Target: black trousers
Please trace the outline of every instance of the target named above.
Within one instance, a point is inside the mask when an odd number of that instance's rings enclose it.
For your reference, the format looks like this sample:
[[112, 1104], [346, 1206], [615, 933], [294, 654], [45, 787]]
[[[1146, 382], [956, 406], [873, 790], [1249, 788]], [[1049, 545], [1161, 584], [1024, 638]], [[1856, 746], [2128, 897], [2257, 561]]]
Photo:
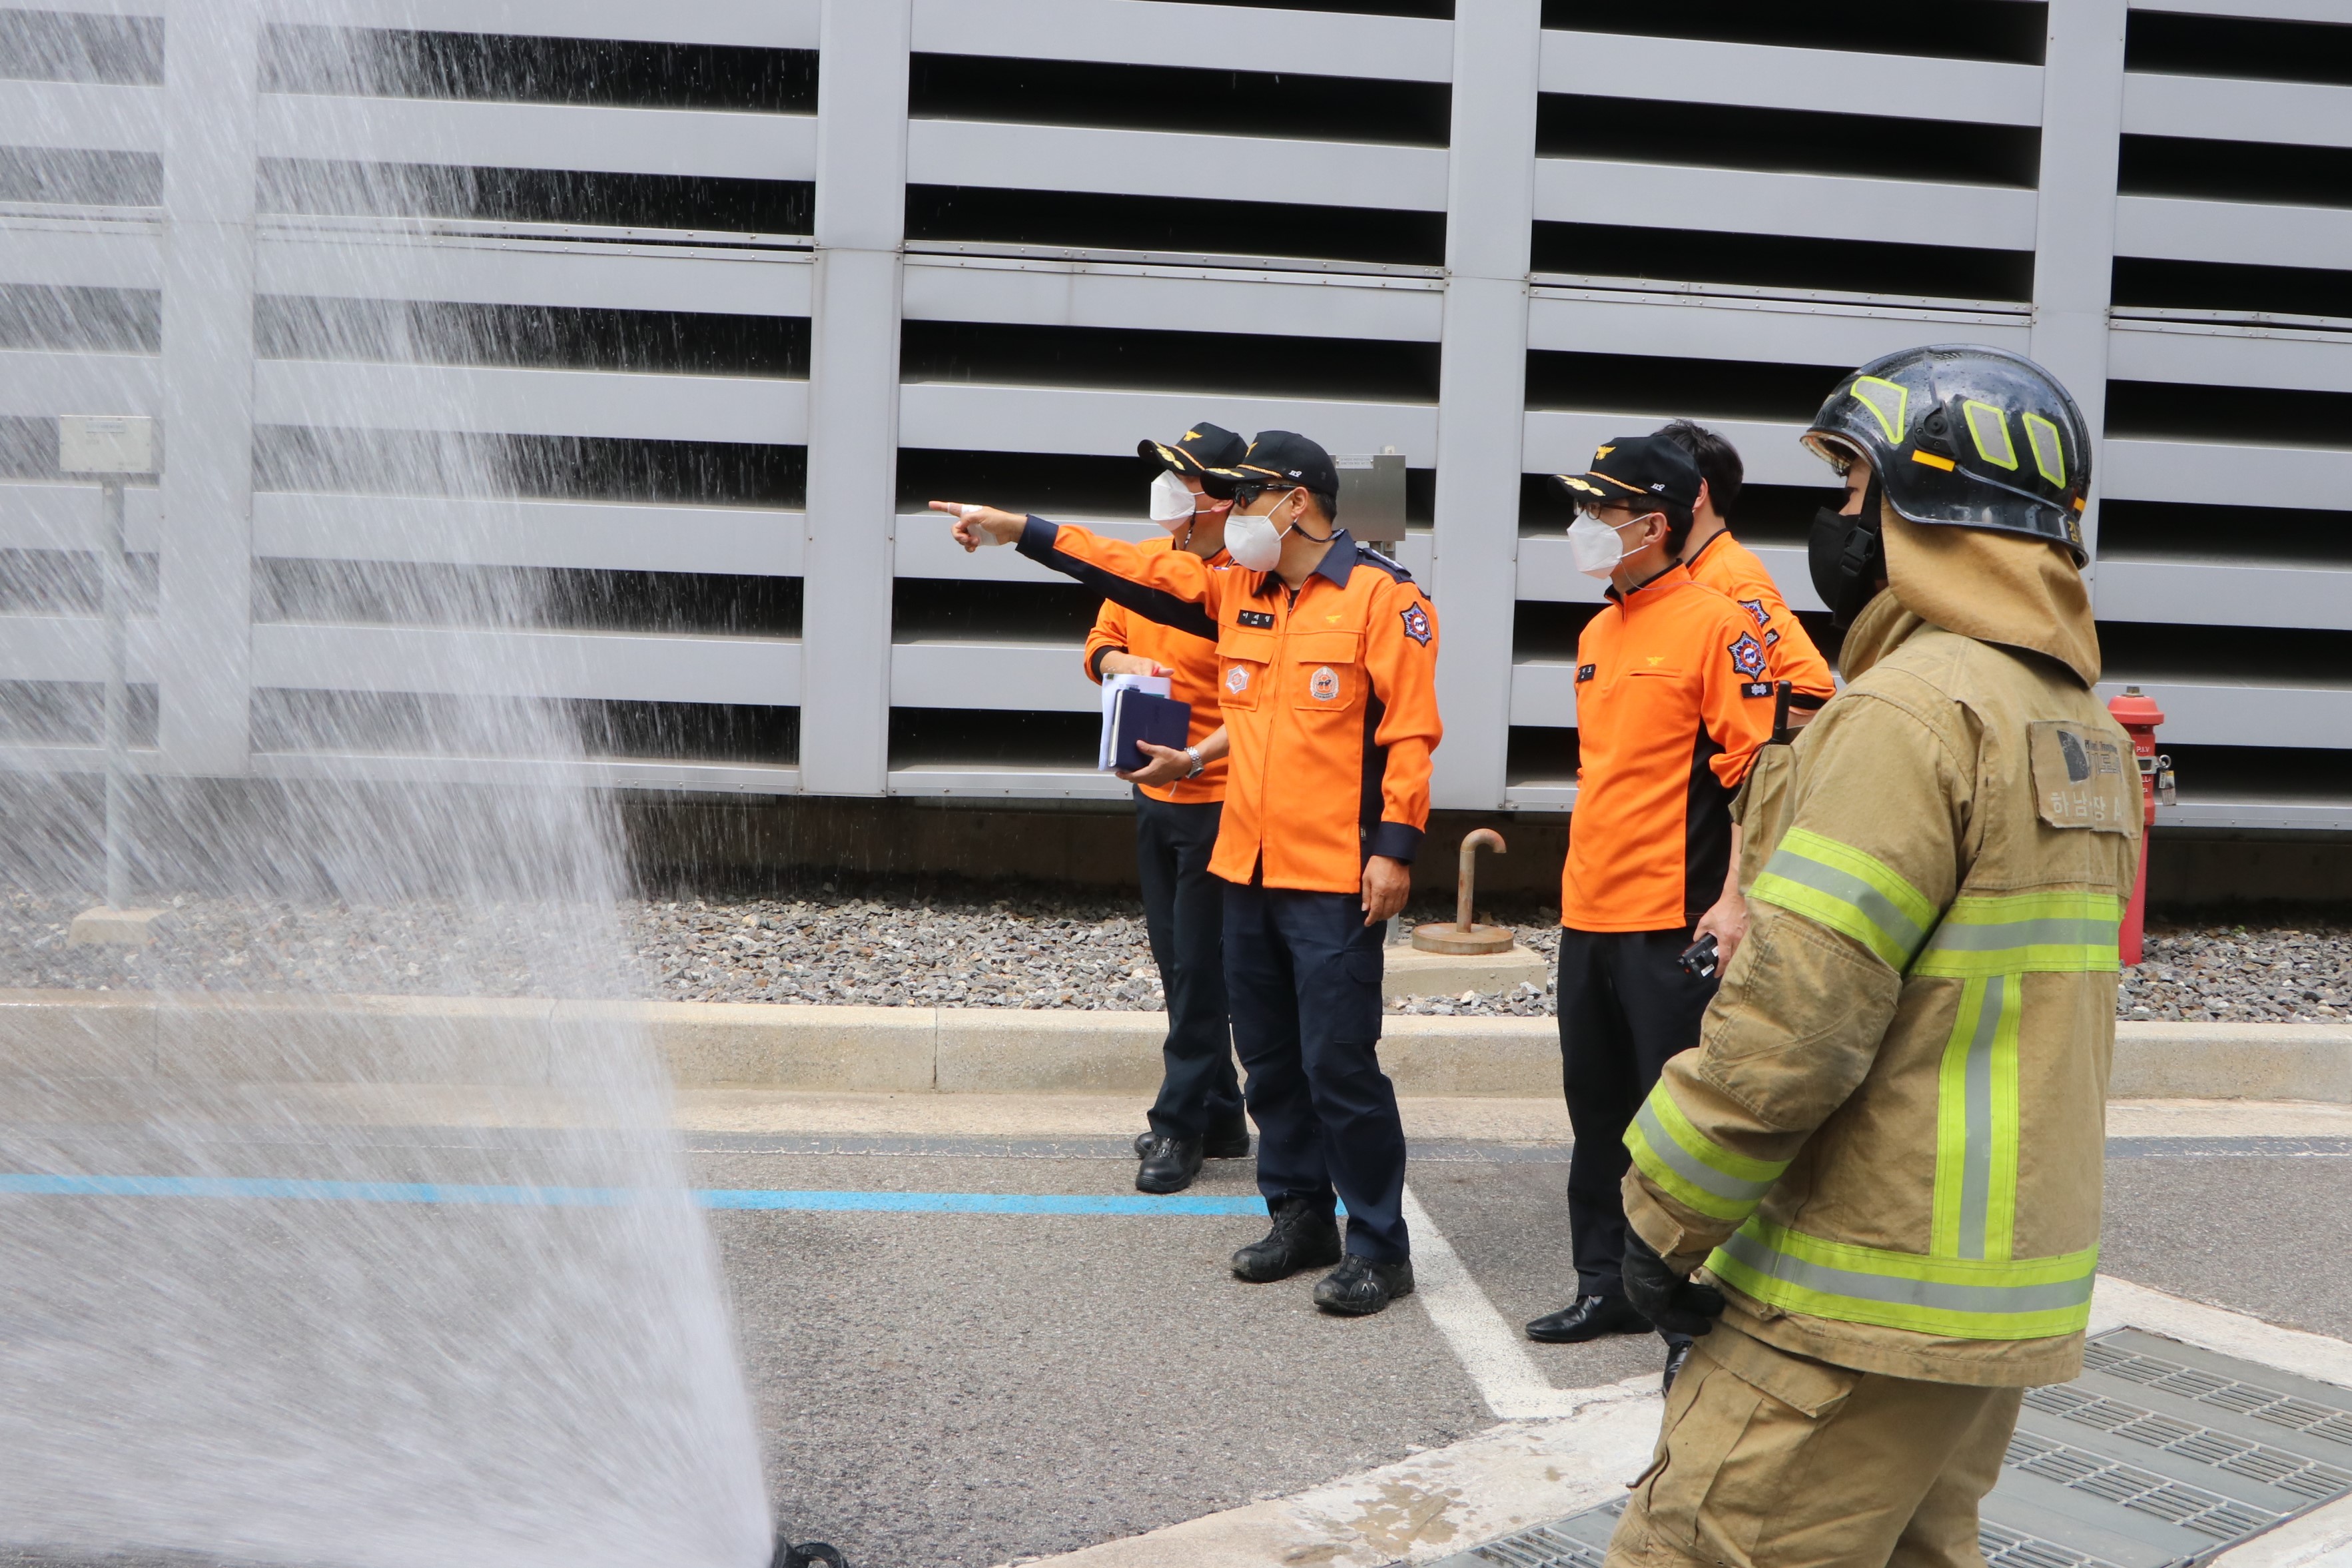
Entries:
[[1692, 939], [1685, 929], [1633, 932], [1588, 932], [1564, 928], [1560, 934], [1557, 996], [1564, 1091], [1574, 1135], [1568, 1185], [1573, 1254], [1580, 1295], [1622, 1293], [1622, 1268], [1626, 1226], [1619, 1184], [1631, 1162], [1622, 1136], [1670, 1058], [1698, 1044], [1700, 1023], [1718, 981], [1691, 976], [1676, 962]]
[[1213, 1127], [1237, 1122], [1244, 1110], [1231, 1042], [1223, 963], [1223, 882], [1207, 870], [1221, 820], [1221, 803], [1167, 803], [1153, 798], [1136, 792], [1138, 867], [1149, 939], [1166, 999], [1170, 1027], [1163, 1045], [1163, 1081], [1149, 1119], [1155, 1132], [1197, 1140]]
[[1347, 1252], [1378, 1261], [1398, 1261], [1411, 1255], [1401, 1204], [1407, 1152], [1392, 1085], [1378, 1064], [1384, 923], [1365, 927], [1360, 894], [1290, 890], [1229, 883], [1224, 888], [1225, 968], [1235, 1043], [1247, 1075], [1245, 1100], [1260, 1132], [1257, 1181], [1267, 1201], [1300, 1197], [1332, 1214], [1337, 1195], [1348, 1210]]

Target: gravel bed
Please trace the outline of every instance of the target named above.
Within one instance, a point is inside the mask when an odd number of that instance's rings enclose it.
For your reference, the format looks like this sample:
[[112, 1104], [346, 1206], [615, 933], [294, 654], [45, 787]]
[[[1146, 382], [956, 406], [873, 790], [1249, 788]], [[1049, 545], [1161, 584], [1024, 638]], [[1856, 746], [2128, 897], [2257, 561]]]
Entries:
[[[220, 989], [385, 994], [639, 995], [667, 1000], [1154, 1011], [1164, 1004], [1139, 910], [1124, 900], [1030, 892], [994, 899], [885, 896], [830, 887], [800, 899], [628, 900], [615, 911], [618, 943], [587, 941], [588, 954], [550, 964], [547, 921], [529, 906], [477, 908], [434, 904], [364, 909], [177, 898], [151, 949], [68, 948], [66, 927], [81, 901], [12, 891], [0, 908], [0, 987]], [[2284, 922], [2160, 926], [2151, 930], [2144, 963], [2125, 971], [2118, 1016], [2133, 1019], [2338, 1022], [2352, 1020], [2352, 923]], [[1549, 984], [1511, 991], [1391, 1001], [1391, 1014], [1548, 1016], [1553, 1011]], [[1523, 944], [1549, 957], [1557, 950], [1557, 928], [1540, 919], [1513, 922]]]

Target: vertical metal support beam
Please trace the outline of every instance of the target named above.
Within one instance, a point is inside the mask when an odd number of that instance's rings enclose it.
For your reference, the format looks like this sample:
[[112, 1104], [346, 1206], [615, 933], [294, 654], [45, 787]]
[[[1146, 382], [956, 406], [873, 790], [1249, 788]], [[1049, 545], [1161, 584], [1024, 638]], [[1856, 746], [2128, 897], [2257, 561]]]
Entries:
[[[2073, 392], [2094, 436], [2094, 484], [2103, 447], [2127, 0], [2051, 0], [2045, 66], [2031, 353]], [[2095, 496], [2082, 524], [2095, 563], [2099, 503]]]
[[1434, 584], [1443, 635], [1437, 689], [1446, 733], [1433, 763], [1433, 803], [1444, 808], [1487, 809], [1502, 805], [1508, 732], [1528, 329], [1528, 304], [1541, 15], [1539, 0], [1480, 0], [1455, 9], [1446, 250], [1447, 289], [1443, 325], [1435, 499]]
[[899, 351], [911, 0], [822, 0], [812, 365], [811, 369], [800, 763], [803, 790], [835, 795], [881, 795], [887, 787]]
[[104, 907], [117, 910], [129, 908], [127, 837], [131, 830], [129, 791], [128, 654], [128, 574], [125, 550], [123, 482], [110, 477], [102, 482], [100, 566], [106, 684], [103, 695]]
[[159, 721], [163, 764], [177, 773], [230, 777], [247, 772], [249, 747], [254, 233], [259, 14], [254, 0], [167, 0], [164, 52], [163, 259], [160, 413], [166, 458], [161, 485]]

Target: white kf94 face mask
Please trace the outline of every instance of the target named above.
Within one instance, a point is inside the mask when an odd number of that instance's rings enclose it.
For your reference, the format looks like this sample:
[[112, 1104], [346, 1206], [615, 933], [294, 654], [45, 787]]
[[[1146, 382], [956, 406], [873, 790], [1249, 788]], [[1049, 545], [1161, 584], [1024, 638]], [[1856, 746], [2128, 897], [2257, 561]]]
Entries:
[[1579, 572], [1597, 579], [1608, 579], [1625, 553], [1621, 529], [1645, 519], [1632, 519], [1625, 524], [1613, 527], [1590, 513], [1580, 513], [1570, 527], [1567, 536], [1572, 561]]
[[1184, 482], [1171, 471], [1162, 470], [1151, 482], [1150, 497], [1150, 514], [1153, 521], [1172, 533], [1180, 531], [1192, 521], [1195, 514], [1194, 497]]
[[1224, 528], [1224, 547], [1234, 561], [1246, 571], [1262, 572], [1271, 570], [1280, 559], [1282, 538], [1288, 529], [1277, 530], [1269, 517], [1237, 513], [1230, 515]]

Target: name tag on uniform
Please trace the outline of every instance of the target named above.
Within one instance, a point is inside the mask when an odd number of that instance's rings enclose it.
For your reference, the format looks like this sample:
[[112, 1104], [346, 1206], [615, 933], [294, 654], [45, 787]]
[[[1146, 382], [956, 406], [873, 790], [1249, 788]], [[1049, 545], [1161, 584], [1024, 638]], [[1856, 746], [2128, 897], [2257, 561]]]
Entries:
[[2142, 815], [2137, 762], [2111, 735], [2066, 721], [2039, 721], [2030, 724], [2030, 756], [2039, 813], [2044, 821], [2057, 828], [2084, 828], [2125, 834], [2137, 833]]
[[1774, 693], [1774, 688], [1769, 682], [1744, 682], [1740, 689], [1742, 697], [1752, 699], [1771, 697]]
[[1576, 683], [1582, 683], [1593, 679], [1597, 668], [1597, 665], [1588, 663], [1578, 667], [1575, 678]]
[[1244, 610], [1238, 613], [1237, 621], [1241, 626], [1262, 629], [1273, 629], [1276, 620], [1271, 613]]

